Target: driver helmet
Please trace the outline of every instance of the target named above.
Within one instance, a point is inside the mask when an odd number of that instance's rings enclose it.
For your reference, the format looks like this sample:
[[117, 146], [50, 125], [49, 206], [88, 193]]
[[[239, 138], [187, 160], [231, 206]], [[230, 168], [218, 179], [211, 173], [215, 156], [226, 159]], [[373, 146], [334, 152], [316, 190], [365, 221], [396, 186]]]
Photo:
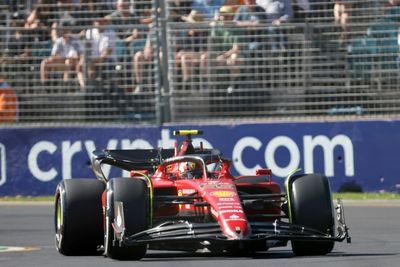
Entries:
[[196, 178], [200, 178], [202, 173], [200, 168], [197, 166], [196, 166], [197, 164], [193, 162], [182, 162], [179, 167], [179, 171], [181, 175], [182, 178], [187, 178], [191, 179]]

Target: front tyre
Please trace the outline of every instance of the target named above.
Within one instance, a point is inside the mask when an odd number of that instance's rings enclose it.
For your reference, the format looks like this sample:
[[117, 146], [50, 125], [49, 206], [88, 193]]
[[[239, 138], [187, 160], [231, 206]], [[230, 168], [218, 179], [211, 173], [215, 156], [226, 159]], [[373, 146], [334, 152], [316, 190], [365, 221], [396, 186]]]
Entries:
[[126, 236], [128, 236], [148, 229], [149, 223], [149, 197], [147, 185], [143, 180], [134, 178], [114, 178], [109, 181], [107, 189], [107, 195], [105, 231], [105, 255], [113, 259], [122, 260], [138, 260], [145, 256], [147, 245], [128, 246], [116, 240], [113, 225], [115, 218], [116, 202], [122, 202], [123, 208], [125, 231]]
[[[334, 225], [335, 223], [332, 203], [331, 192], [328, 179], [324, 176], [313, 174], [308, 174], [306, 175], [301, 175], [288, 178], [287, 185], [287, 191], [289, 203], [290, 215], [290, 219], [293, 224], [306, 226], [334, 236]], [[324, 255], [331, 252], [334, 246], [334, 241], [295, 241], [291, 241], [294, 254], [299, 255]]]
[[54, 219], [55, 231], [55, 245], [58, 252], [64, 255], [93, 255], [98, 253], [97, 249], [103, 242], [103, 219], [101, 199], [101, 195], [105, 189], [105, 185], [101, 181], [94, 179], [71, 179], [67, 180], [62, 180], [56, 188], [55, 199]]

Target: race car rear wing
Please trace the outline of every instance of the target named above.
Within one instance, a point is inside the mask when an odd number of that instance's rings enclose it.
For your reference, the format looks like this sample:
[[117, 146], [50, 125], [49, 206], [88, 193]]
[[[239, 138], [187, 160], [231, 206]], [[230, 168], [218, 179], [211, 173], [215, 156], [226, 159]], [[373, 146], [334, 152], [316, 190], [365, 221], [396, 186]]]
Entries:
[[146, 170], [150, 172], [154, 172], [157, 167], [160, 164], [166, 159], [174, 156], [174, 149], [137, 149], [133, 150], [97, 150], [93, 152], [93, 156], [92, 161], [93, 170], [97, 178], [106, 182], [109, 180], [103, 173], [101, 167], [102, 164], [106, 164], [114, 166], [129, 171], [134, 170]]

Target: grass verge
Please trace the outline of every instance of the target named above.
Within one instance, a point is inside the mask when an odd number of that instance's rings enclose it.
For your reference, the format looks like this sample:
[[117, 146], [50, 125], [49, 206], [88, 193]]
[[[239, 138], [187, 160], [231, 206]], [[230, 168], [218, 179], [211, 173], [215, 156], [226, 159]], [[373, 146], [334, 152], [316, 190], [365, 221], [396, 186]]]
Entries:
[[3, 197], [0, 197], [0, 202], [45, 202], [54, 201], [54, 196], [7, 196]]
[[398, 193], [333, 193], [333, 199], [342, 198], [340, 199], [357, 200], [400, 200], [400, 194]]

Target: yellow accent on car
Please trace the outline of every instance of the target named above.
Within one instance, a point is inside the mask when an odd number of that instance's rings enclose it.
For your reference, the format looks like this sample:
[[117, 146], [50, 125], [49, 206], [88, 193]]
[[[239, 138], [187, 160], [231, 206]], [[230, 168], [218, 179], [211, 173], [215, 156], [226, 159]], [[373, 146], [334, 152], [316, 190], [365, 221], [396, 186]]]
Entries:
[[196, 130], [192, 129], [190, 130], [174, 130], [173, 133], [174, 136], [179, 136], [177, 135], [181, 136], [196, 135], [202, 135], [203, 133], [204, 132], [200, 130]]
[[150, 224], [152, 224], [153, 218], [153, 190], [151, 178], [145, 173], [140, 171], [133, 171], [133, 175], [143, 176], [146, 180], [147, 184], [148, 189], [149, 187], [149, 191], [150, 209]]
[[236, 193], [232, 191], [214, 191], [209, 194], [212, 196], [213, 196], [221, 198], [232, 197], [236, 196]]
[[289, 173], [285, 181], [284, 185], [286, 190], [287, 196], [288, 207], [289, 217], [289, 222], [292, 223], [293, 223], [292, 219], [291, 206], [291, 202], [289, 188], [290, 180], [293, 175], [301, 170], [302, 169], [298, 168]]

